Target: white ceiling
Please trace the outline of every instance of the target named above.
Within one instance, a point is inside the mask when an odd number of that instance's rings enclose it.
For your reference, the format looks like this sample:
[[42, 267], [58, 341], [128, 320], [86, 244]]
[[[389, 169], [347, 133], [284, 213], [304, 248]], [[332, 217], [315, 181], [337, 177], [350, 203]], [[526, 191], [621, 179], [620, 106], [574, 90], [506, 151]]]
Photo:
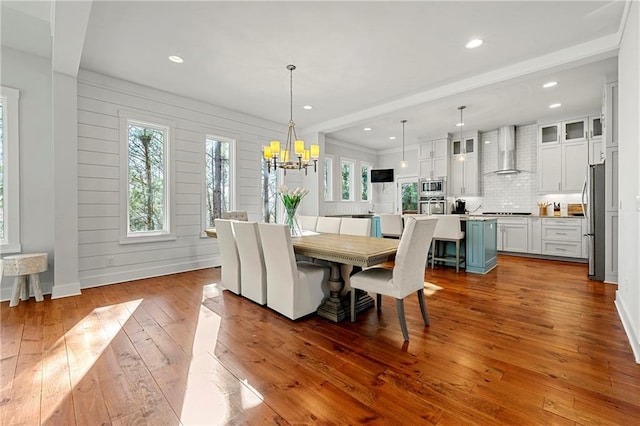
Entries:
[[[389, 147], [389, 135], [401, 136], [401, 119], [407, 119], [407, 144], [419, 137], [457, 132], [458, 105], [465, 104], [465, 129], [489, 130], [505, 124], [523, 124], [599, 111], [603, 81], [617, 77], [615, 38], [623, 18], [624, 1], [486, 2], [363, 2], [243, 2], [93, 1], [80, 67], [282, 123], [284, 132], [289, 116], [289, 77], [286, 65], [292, 63], [299, 67], [294, 73], [294, 118], [299, 128], [327, 132], [329, 136], [374, 149]], [[473, 37], [482, 38], [486, 44], [472, 51], [463, 46]], [[554, 89], [542, 90], [541, 84], [552, 78], [561, 83]], [[168, 55], [181, 55], [186, 63], [179, 65], [167, 61]], [[551, 112], [547, 105], [560, 101], [564, 106]], [[306, 103], [314, 106], [312, 111], [301, 110]], [[362, 132], [364, 126], [373, 127], [373, 132]]]

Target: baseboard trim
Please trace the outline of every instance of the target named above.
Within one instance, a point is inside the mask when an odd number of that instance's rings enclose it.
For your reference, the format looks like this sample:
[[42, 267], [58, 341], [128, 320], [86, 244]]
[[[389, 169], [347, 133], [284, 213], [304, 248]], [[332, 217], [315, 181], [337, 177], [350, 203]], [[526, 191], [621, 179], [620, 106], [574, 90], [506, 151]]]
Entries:
[[51, 298], [56, 299], [65, 297], [76, 296], [81, 294], [81, 289], [80, 282], [73, 282], [75, 283], [59, 284], [54, 284], [51, 291]]
[[628, 314], [624, 304], [619, 295], [616, 291], [616, 297], [615, 304], [624, 329], [627, 336], [634, 355], [635, 360], [637, 364], [640, 364], [640, 343], [636, 337], [634, 330], [632, 326], [632, 322]]
[[192, 261], [182, 263], [167, 265], [160, 267], [147, 268], [127, 271], [110, 274], [103, 274], [81, 277], [80, 280], [81, 288], [87, 288], [96, 287], [118, 283], [149, 278], [166, 275], [213, 267], [220, 264], [217, 258], [212, 259]]

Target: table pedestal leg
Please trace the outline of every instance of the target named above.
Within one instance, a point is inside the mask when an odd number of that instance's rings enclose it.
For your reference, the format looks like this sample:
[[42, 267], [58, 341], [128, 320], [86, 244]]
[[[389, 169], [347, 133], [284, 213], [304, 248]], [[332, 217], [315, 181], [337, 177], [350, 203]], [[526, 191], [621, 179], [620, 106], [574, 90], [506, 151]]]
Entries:
[[340, 264], [332, 262], [330, 276], [328, 281], [330, 289], [330, 297], [318, 308], [317, 315], [335, 322], [341, 321], [345, 319], [349, 310], [349, 305], [344, 303], [340, 295], [343, 287], [344, 283], [341, 277]]
[[[349, 294], [341, 296], [342, 291], [344, 287], [344, 282], [341, 276], [341, 269], [342, 265], [338, 263], [332, 262], [330, 277], [328, 281], [330, 288], [330, 297], [318, 308], [317, 315], [335, 322], [340, 322], [348, 317], [350, 310], [350, 299]], [[364, 291], [360, 290], [356, 290], [356, 312], [358, 313], [374, 306], [374, 300]]]

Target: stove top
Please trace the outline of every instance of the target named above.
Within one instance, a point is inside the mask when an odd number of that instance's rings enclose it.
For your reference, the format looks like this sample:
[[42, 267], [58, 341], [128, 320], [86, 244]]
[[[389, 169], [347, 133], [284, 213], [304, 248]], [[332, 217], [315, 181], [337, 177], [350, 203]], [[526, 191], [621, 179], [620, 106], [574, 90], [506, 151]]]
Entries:
[[484, 212], [481, 214], [485, 215], [489, 215], [508, 216], [527, 216], [532, 214], [529, 212]]

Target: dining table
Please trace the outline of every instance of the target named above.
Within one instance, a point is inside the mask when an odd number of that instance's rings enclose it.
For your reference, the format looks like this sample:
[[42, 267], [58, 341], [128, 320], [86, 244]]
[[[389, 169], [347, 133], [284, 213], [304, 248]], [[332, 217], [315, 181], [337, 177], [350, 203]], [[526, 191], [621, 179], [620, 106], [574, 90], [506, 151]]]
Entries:
[[[330, 266], [330, 275], [328, 280], [330, 292], [330, 296], [318, 307], [317, 314], [322, 317], [338, 323], [348, 317], [350, 310], [350, 299], [348, 294], [342, 294], [345, 287], [345, 281], [349, 281], [349, 273], [354, 265], [364, 268], [381, 264], [394, 259], [397, 251], [400, 240], [374, 237], [327, 233], [306, 232], [301, 236], [292, 237], [291, 241], [295, 253], [304, 256], [329, 262]], [[374, 307], [374, 299], [363, 291], [358, 290], [356, 301], [356, 313]], [[217, 237], [214, 227], [204, 230], [209, 237]]]

